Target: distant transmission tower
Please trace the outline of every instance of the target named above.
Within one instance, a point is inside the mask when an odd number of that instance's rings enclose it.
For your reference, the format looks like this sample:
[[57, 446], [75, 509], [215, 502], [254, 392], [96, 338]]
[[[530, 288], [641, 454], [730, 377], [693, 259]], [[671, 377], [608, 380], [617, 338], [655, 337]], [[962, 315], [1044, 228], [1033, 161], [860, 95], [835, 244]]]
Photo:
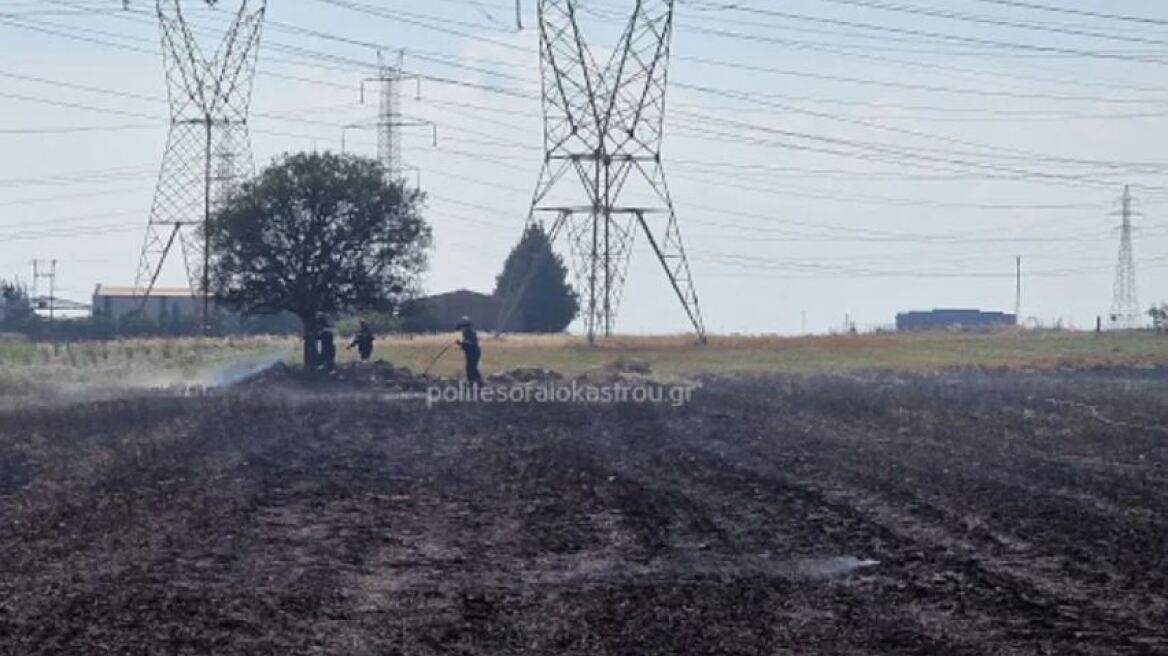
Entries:
[[[554, 241], [561, 232], [567, 235], [579, 287], [585, 291], [587, 336], [611, 335], [621, 300], [634, 237], [642, 232], [663, 267], [674, 292], [698, 335], [705, 340], [705, 328], [662, 163], [661, 153], [671, 38], [675, 0], [637, 0], [615, 49], [604, 67], [597, 64], [579, 21], [578, 0], [538, 0], [538, 18], [540, 33], [546, 154], [528, 218], [529, 225], [539, 212], [555, 216], [548, 236]], [[498, 324], [504, 326], [528, 287], [523, 283]], [[635, 194], [648, 201], [642, 205], [626, 204], [621, 201]]]
[[[378, 159], [385, 171], [388, 179], [393, 182], [401, 181], [407, 168], [417, 171], [416, 167], [405, 165], [402, 160], [402, 129], [406, 127], [430, 127], [432, 131], [433, 146], [437, 146], [437, 125], [431, 121], [407, 117], [402, 113], [401, 102], [403, 84], [410, 79], [418, 83], [418, 97], [420, 97], [421, 85], [420, 76], [404, 73], [404, 51], [399, 51], [395, 64], [387, 64], [383, 54], [379, 50], [379, 76], [365, 81], [379, 84], [379, 114], [376, 124], [378, 140]], [[364, 102], [364, 85], [362, 85], [362, 102]], [[366, 127], [358, 124], [349, 127]]]
[[406, 169], [417, 173], [417, 184], [420, 188], [420, 168], [402, 163], [403, 141], [402, 136], [404, 127], [431, 127], [433, 146], [438, 144], [438, 129], [435, 123], [427, 120], [407, 117], [401, 111], [402, 85], [410, 79], [418, 85], [417, 98], [421, 98], [421, 76], [404, 73], [404, 51], [398, 53], [396, 64], [387, 64], [382, 52], [378, 50], [379, 72], [377, 77], [367, 79], [362, 82], [360, 95], [362, 104], [366, 101], [365, 83], [376, 83], [378, 87], [379, 109], [377, 120], [363, 121], [342, 126], [341, 149], [347, 153], [346, 137], [348, 130], [360, 130], [377, 129], [377, 158], [390, 182], [402, 182]]
[[[54, 321], [56, 302], [56, 284], [57, 260], [32, 260], [33, 276], [33, 303], [35, 308], [39, 310], [47, 310], [50, 324]], [[40, 285], [42, 280], [48, 280], [48, 296], [43, 296], [40, 292]]]
[[1141, 323], [1141, 316], [1136, 285], [1134, 256], [1132, 242], [1132, 207], [1133, 201], [1129, 187], [1125, 186], [1121, 201], [1121, 208], [1118, 213], [1122, 218], [1120, 229], [1120, 244], [1119, 255], [1115, 278], [1110, 318], [1114, 327], [1124, 329], [1138, 328]]
[[378, 129], [378, 156], [389, 178], [396, 181], [402, 177], [401, 144], [401, 85], [403, 77], [403, 55], [399, 53], [396, 64], [392, 66], [386, 64], [383, 55], [379, 52], [380, 85], [380, 109]]
[[205, 333], [209, 319], [209, 250], [205, 247], [207, 222], [238, 182], [253, 171], [248, 126], [248, 115], [261, 31], [267, 0], [242, 0], [225, 35], [210, 57], [203, 51], [185, 17], [180, 0], [156, 0], [171, 113], [170, 130], [142, 252], [135, 286], [144, 306], [176, 241], [180, 244], [192, 296], [203, 295], [202, 322]]

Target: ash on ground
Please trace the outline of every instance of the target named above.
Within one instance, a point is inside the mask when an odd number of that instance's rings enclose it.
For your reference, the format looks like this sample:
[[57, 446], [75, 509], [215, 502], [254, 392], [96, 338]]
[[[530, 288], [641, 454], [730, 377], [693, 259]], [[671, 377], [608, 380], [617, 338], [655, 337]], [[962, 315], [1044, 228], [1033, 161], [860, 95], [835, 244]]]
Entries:
[[[417, 373], [406, 367], [401, 367], [380, 360], [370, 363], [345, 363], [329, 372], [305, 372], [302, 368], [279, 363], [240, 382], [241, 387], [270, 389], [291, 388], [323, 392], [336, 391], [368, 391], [398, 393], [420, 393], [437, 384], [454, 384], [462, 379], [436, 377]], [[624, 361], [617, 361], [606, 367], [570, 377], [549, 369], [531, 367], [514, 369], [486, 376], [485, 382], [487, 386], [563, 385], [573, 381], [584, 384], [623, 384], [631, 386], [659, 386], [663, 381], [656, 380], [647, 364]]]

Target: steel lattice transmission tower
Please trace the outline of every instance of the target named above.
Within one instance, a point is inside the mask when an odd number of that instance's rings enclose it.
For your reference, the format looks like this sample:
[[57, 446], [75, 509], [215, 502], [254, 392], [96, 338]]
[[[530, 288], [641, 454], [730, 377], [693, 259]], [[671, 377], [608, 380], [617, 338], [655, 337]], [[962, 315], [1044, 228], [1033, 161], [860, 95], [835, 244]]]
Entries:
[[179, 0], [157, 0], [156, 7], [160, 27], [171, 117], [169, 134], [141, 255], [135, 288], [142, 291], [144, 305], [177, 241], [181, 249], [192, 295], [203, 297], [202, 322], [206, 331], [209, 310], [208, 257], [205, 228], [210, 217], [241, 179], [252, 174], [252, 159], [248, 129], [248, 115], [266, 0], [241, 0], [227, 31], [213, 53], [207, 54], [196, 39]]
[[1136, 286], [1135, 267], [1132, 238], [1133, 201], [1129, 187], [1125, 186], [1120, 202], [1121, 207], [1118, 213], [1121, 217], [1119, 255], [1114, 284], [1113, 299], [1110, 316], [1112, 324], [1117, 328], [1130, 329], [1138, 328], [1141, 322], [1141, 315]]
[[[538, 4], [546, 155], [532, 203], [529, 224], [541, 213], [555, 216], [549, 236], [567, 235], [579, 289], [585, 294], [586, 324], [590, 341], [599, 333], [611, 336], [619, 308], [634, 240], [641, 233], [662, 265], [671, 286], [698, 335], [705, 340], [705, 327], [662, 163], [661, 153], [675, 0], [634, 0], [631, 14], [607, 62], [601, 67], [594, 57], [581, 24], [577, 0], [540, 0]], [[644, 204], [625, 202], [634, 196]], [[499, 323], [505, 325], [510, 312]]]
[[396, 64], [389, 66], [379, 52], [380, 85], [380, 115], [378, 128], [378, 157], [391, 181], [396, 181], [402, 177], [402, 172], [401, 87], [403, 79], [403, 56], [399, 53]]
[[383, 53], [378, 51], [379, 71], [378, 77], [364, 80], [361, 87], [361, 102], [365, 102], [365, 82], [378, 84], [379, 114], [375, 123], [355, 123], [342, 127], [342, 150], [344, 151], [344, 134], [347, 130], [375, 127], [377, 131], [378, 160], [382, 165], [390, 182], [397, 183], [404, 179], [406, 169], [418, 172], [417, 167], [403, 163], [403, 127], [431, 127], [433, 145], [437, 147], [438, 135], [437, 123], [427, 120], [406, 117], [402, 112], [401, 103], [403, 85], [410, 80], [418, 85], [417, 98], [421, 98], [421, 77], [415, 74], [406, 74], [404, 66], [404, 51], [399, 51], [394, 64], [388, 64]]

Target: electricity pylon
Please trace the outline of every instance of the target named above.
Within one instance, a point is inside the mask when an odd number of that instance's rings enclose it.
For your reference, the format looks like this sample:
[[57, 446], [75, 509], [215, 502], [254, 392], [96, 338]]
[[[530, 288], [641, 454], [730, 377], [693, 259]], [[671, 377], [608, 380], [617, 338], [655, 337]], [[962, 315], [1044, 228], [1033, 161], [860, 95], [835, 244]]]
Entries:
[[[33, 306], [37, 309], [47, 310], [50, 324], [54, 321], [54, 317], [56, 306], [56, 283], [57, 259], [51, 260], [32, 260], [33, 276]], [[48, 296], [40, 295], [40, 280], [48, 280]]]
[[[579, 19], [578, 0], [538, 0], [538, 13], [543, 86], [545, 156], [528, 219], [529, 226], [540, 213], [554, 216], [549, 239], [566, 234], [579, 288], [584, 290], [587, 332], [591, 342], [599, 332], [611, 336], [621, 300], [634, 238], [642, 233], [665, 271], [668, 281], [698, 335], [705, 340], [705, 329], [689, 264], [683, 247], [677, 218], [662, 166], [662, 146], [668, 72], [675, 0], [634, 0], [632, 12], [608, 61], [602, 67], [596, 62]], [[497, 324], [504, 327], [528, 286], [524, 283]], [[642, 204], [623, 202], [634, 195]]]
[[253, 173], [248, 120], [254, 73], [267, 0], [242, 0], [224, 37], [210, 56], [203, 51], [185, 17], [181, 0], [157, 0], [156, 7], [160, 27], [171, 118], [169, 135], [142, 250], [135, 288], [141, 294], [144, 307], [177, 240], [181, 249], [192, 296], [202, 296], [202, 325], [205, 333], [209, 322], [209, 250], [206, 246], [206, 228], [211, 217], [241, 179]]
[[1141, 323], [1141, 314], [1137, 295], [1134, 256], [1132, 242], [1132, 231], [1133, 201], [1129, 187], [1125, 186], [1121, 201], [1121, 208], [1116, 214], [1121, 215], [1119, 256], [1115, 277], [1110, 318], [1113, 326], [1122, 329], [1137, 329]]
[[[403, 164], [402, 157], [403, 127], [431, 127], [433, 147], [438, 147], [438, 125], [432, 121], [406, 117], [401, 110], [402, 85], [410, 79], [418, 85], [417, 98], [421, 98], [421, 77], [404, 71], [404, 51], [399, 52], [395, 64], [387, 64], [382, 51], [378, 51], [379, 72], [378, 77], [364, 80], [361, 87], [361, 102], [365, 102], [365, 82], [379, 84], [379, 114], [375, 123], [364, 122], [347, 125], [342, 127], [342, 151], [345, 151], [344, 137], [346, 130], [376, 127], [377, 133], [378, 158], [390, 182], [396, 183], [404, 180], [404, 171], [408, 169], [418, 172], [417, 167]], [[420, 186], [420, 174], [417, 185]]]
[[400, 52], [395, 65], [390, 65], [385, 62], [383, 55], [379, 52], [380, 112], [378, 131], [378, 156], [390, 180], [396, 181], [402, 177], [401, 142], [401, 86], [403, 79], [403, 57]]

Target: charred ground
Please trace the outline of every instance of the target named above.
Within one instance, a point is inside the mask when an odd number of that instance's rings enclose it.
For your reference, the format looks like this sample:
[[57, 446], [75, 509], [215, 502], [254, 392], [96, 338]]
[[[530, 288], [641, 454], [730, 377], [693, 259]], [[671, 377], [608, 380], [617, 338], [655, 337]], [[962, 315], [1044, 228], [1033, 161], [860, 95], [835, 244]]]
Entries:
[[707, 380], [688, 406], [448, 405], [430, 411], [419, 401], [250, 387], [200, 396], [158, 395], [10, 410], [0, 415], [0, 653], [25, 654], [520, 654], [1115, 654], [1168, 652], [1168, 370], [1103, 369], [1052, 373], [969, 372]]

